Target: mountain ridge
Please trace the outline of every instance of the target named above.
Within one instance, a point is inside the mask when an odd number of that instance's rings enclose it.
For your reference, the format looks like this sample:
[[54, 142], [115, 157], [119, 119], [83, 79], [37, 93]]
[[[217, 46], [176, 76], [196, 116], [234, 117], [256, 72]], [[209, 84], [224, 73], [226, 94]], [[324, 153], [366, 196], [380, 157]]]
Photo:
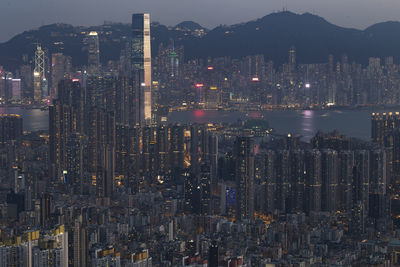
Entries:
[[[209, 30], [192, 21], [185, 21], [172, 27], [153, 22], [151, 30], [152, 34], [152, 53], [156, 55], [160, 44], [167, 44], [174, 40], [175, 44], [185, 46], [185, 59], [228, 56], [235, 58], [256, 54], [263, 54], [266, 60], [272, 60], [277, 64], [281, 64], [287, 61], [287, 53], [290, 46], [295, 46], [297, 51], [298, 63], [316, 63], [327, 62], [328, 55], [331, 54], [338, 58], [345, 54], [351, 59], [366, 65], [369, 57], [379, 57], [394, 56], [395, 60], [400, 60], [400, 51], [396, 48], [400, 47], [400, 22], [394, 21], [388, 21], [375, 24], [363, 30], [338, 26], [319, 16], [309, 13], [298, 14], [288, 11], [273, 13], [251, 21], [230, 25], [222, 25]], [[99, 31], [100, 41], [101, 59], [103, 63], [109, 60], [117, 60], [131, 33], [130, 24], [116, 23], [85, 27], [59, 23], [55, 23], [21, 33], [15, 36], [8, 41], [0, 44], [0, 65], [4, 65], [6, 69], [13, 70], [22, 64], [22, 55], [27, 54], [31, 59], [34, 52], [33, 43], [39, 41], [52, 53], [60, 51], [73, 57], [73, 65], [81, 65], [86, 64], [86, 55], [82, 42], [86, 32], [93, 30]], [[200, 36], [187, 33], [201, 27], [204, 31], [204, 35]], [[63, 45], [54, 45], [61, 42]]]

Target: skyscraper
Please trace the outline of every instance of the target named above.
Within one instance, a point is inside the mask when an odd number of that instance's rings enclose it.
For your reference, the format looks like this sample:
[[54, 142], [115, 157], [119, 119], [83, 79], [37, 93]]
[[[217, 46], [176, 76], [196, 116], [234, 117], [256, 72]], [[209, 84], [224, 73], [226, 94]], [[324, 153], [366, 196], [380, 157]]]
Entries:
[[247, 136], [243, 137], [237, 137], [234, 146], [235, 168], [236, 177], [237, 197], [237, 213], [236, 220], [242, 220], [246, 219], [253, 220], [254, 218], [254, 141], [252, 136]]
[[296, 69], [296, 50], [294, 46], [292, 46], [289, 51], [289, 71], [290, 75], [294, 75], [294, 73]]
[[[64, 80], [59, 83], [58, 90], [58, 99], [54, 100], [54, 105], [50, 107], [49, 112], [50, 126], [49, 124], [50, 142], [50, 163], [53, 169], [52, 175], [60, 179], [62, 172], [67, 171], [67, 150], [67, 144], [73, 144], [69, 142], [73, 133], [81, 132], [82, 128], [82, 92], [81, 87], [79, 82], [73, 82], [70, 80]], [[65, 177], [63, 177], [63, 182], [65, 183]]]
[[384, 140], [387, 135], [394, 129], [399, 127], [400, 125], [400, 113], [398, 112], [392, 113], [394, 112], [387, 112], [389, 113], [383, 112], [385, 113], [372, 113], [371, 120], [372, 127], [371, 128], [371, 136], [374, 142], [376, 142], [380, 144], [384, 144]]
[[321, 157], [321, 167], [322, 171], [321, 180], [321, 209], [324, 211], [336, 211], [338, 206], [338, 190], [337, 192], [338, 184], [338, 155], [337, 151], [329, 149], [323, 149]]
[[39, 102], [47, 96], [47, 80], [45, 74], [46, 74], [45, 67], [45, 53], [42, 49], [40, 44], [37, 44], [37, 48], [35, 52], [35, 57], [34, 78], [34, 98], [35, 102]]
[[273, 212], [275, 208], [277, 187], [276, 180], [276, 167], [275, 169], [276, 161], [276, 155], [275, 151], [271, 150], [267, 150], [265, 153], [264, 158], [265, 165], [264, 169], [265, 195], [264, 207], [263, 211], [267, 213], [269, 212]]
[[97, 75], [99, 71], [100, 65], [100, 56], [98, 32], [93, 31], [88, 34], [88, 40], [87, 38], [88, 46], [88, 74], [91, 75]]
[[321, 151], [313, 149], [315, 150], [307, 150], [305, 153], [305, 168], [306, 190], [305, 195], [306, 193], [305, 200], [306, 212], [314, 211], [318, 212], [321, 211]]
[[71, 61], [71, 57], [65, 56], [61, 53], [54, 53], [52, 54], [51, 65], [51, 85], [50, 92], [49, 92], [52, 99], [56, 99], [58, 96], [58, 84], [61, 80], [69, 78], [70, 67]]
[[136, 97], [135, 101], [136, 109], [136, 124], [143, 125], [148, 125], [151, 123], [152, 113], [151, 88], [152, 83], [151, 72], [151, 61], [150, 16], [147, 12], [143, 14], [132, 14], [132, 37], [131, 48], [132, 50], [131, 55], [132, 75], [136, 82]]

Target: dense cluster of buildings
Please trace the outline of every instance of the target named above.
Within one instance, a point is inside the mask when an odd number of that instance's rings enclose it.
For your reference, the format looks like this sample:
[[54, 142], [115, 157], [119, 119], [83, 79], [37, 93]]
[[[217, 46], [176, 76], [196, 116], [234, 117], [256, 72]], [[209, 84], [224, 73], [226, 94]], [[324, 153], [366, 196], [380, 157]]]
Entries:
[[[295, 48], [289, 50], [289, 63], [276, 70], [260, 56], [250, 56], [238, 61], [227, 58], [184, 62], [183, 47], [161, 47], [157, 57], [151, 58], [149, 14], [134, 14], [132, 18], [132, 37], [129, 45], [121, 53], [120, 64], [104, 66], [100, 65], [98, 32], [89, 32], [85, 41], [88, 47], [88, 67], [82, 71], [72, 71], [70, 58], [60, 53], [52, 55], [51, 76], [46, 71], [46, 60], [41, 47], [37, 47], [37, 62], [32, 80], [33, 90], [31, 96], [23, 95], [26, 89], [10, 90], [9, 74], [5, 74], [0, 90], [5, 103], [13, 103], [14, 91], [21, 93], [20, 98], [39, 103], [49, 103], [49, 131], [23, 132], [20, 115], [1, 115], [0, 123], [0, 266], [126, 266], [131, 267], [174, 266], [210, 267], [227, 266], [392, 266], [400, 263], [399, 219], [400, 215], [400, 117], [399, 113], [372, 113], [372, 140], [368, 142], [346, 137], [337, 132], [327, 133], [318, 132], [310, 142], [303, 142], [300, 135], [275, 135], [264, 121], [254, 120], [225, 124], [169, 124], [167, 115], [170, 108], [255, 108], [382, 104], [397, 104], [397, 67], [389, 57], [382, 67], [377, 59], [371, 59], [367, 68], [348, 63], [346, 57], [336, 64], [331, 56], [328, 64], [296, 65]], [[19, 85], [28, 83], [25, 78]]]
[[[186, 60], [183, 46], [175, 44], [173, 40], [168, 43], [162, 43], [158, 48], [153, 47], [153, 56], [150, 47], [150, 35], [143, 35], [141, 39], [149, 43], [140, 53], [139, 57], [144, 57], [146, 67], [151, 69], [152, 75], [148, 74], [143, 78], [145, 90], [143, 94], [144, 102], [167, 108], [182, 109], [194, 108], [217, 109], [254, 109], [321, 108], [335, 106], [348, 107], [374, 105], [399, 105], [398, 85], [400, 80], [398, 69], [399, 65], [394, 63], [393, 56], [383, 59], [370, 57], [368, 65], [364, 66], [351, 60], [344, 54], [340, 59], [328, 55], [326, 63], [302, 64], [296, 61], [296, 47], [288, 48], [288, 59], [286, 64], [275, 66], [273, 62], [262, 55], [250, 55], [240, 58], [223, 57], [219, 58], [207, 58]], [[2, 104], [33, 104], [43, 105], [56, 99], [58, 83], [64, 79], [79, 80], [85, 88], [88, 76], [123, 78], [131, 75], [136, 55], [132, 55], [132, 46], [139, 45], [143, 41], [132, 43], [130, 37], [124, 36], [117, 40], [122, 48], [119, 59], [101, 63], [100, 42], [114, 33], [104, 24], [99, 32], [83, 30], [73, 36], [82, 40], [82, 49], [88, 52], [87, 66], [74, 66], [71, 57], [63, 51], [63, 42], [54, 42], [51, 54], [44, 46], [37, 44], [34, 57], [23, 56], [23, 64], [12, 73], [0, 67], [0, 95]], [[136, 33], [140, 34], [145, 26], [150, 33], [150, 21]], [[196, 31], [184, 34], [197, 36]], [[152, 92], [149, 100], [150, 88]]]

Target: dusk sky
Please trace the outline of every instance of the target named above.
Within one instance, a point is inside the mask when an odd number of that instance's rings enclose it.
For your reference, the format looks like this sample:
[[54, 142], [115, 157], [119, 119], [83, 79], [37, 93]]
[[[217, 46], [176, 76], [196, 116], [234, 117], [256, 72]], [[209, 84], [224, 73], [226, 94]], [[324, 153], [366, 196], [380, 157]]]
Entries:
[[206, 27], [211, 28], [221, 24], [233, 24], [255, 19], [275, 11], [281, 10], [285, 6], [288, 10], [298, 13], [310, 12], [318, 15], [337, 25], [363, 29], [375, 23], [390, 20], [400, 21], [400, 0], [394, 0], [256, 0], [148, 0], [144, 1], [130, 0], [1, 0], [0, 13], [0, 43], [19, 33], [43, 25], [60, 22], [76, 25], [101, 25], [105, 20], [119, 22], [129, 22], [131, 13], [150, 12], [152, 21], [157, 21], [166, 25], [174, 25], [185, 20], [192, 20]]

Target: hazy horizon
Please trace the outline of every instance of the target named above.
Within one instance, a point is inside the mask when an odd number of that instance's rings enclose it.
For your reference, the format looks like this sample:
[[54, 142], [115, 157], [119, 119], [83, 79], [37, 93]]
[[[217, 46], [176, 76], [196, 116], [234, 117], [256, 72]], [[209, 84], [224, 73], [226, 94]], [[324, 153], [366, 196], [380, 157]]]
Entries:
[[211, 29], [222, 24], [230, 25], [253, 20], [274, 12], [281, 11], [285, 8], [289, 11], [302, 14], [308, 12], [320, 16], [332, 23], [342, 27], [362, 29], [377, 23], [391, 20], [400, 21], [400, 1], [392, 0], [386, 0], [380, 1], [378, 6], [376, 1], [370, 0], [356, 0], [348, 1], [340, 0], [332, 2], [323, 2], [315, 0], [304, 0], [300, 2], [293, 0], [270, 1], [260, 0], [243, 1], [235, 0], [220, 0], [216, 1], [206, 0], [197, 2], [190, 0], [175, 0], [165, 1], [155, 0], [141, 1], [117, 0], [113, 1], [99, 0], [71, 0], [67, 1], [55, 0], [37, 0], [33, 1], [21, 0], [6, 0], [1, 9], [0, 24], [0, 42], [4, 42], [24, 31], [37, 28], [41, 26], [56, 23], [65, 23], [80, 26], [102, 25], [104, 21], [110, 21], [126, 23], [130, 22], [131, 13], [150, 12], [152, 21], [157, 21], [165, 25], [171, 26], [187, 20], [196, 22], [207, 28]]

